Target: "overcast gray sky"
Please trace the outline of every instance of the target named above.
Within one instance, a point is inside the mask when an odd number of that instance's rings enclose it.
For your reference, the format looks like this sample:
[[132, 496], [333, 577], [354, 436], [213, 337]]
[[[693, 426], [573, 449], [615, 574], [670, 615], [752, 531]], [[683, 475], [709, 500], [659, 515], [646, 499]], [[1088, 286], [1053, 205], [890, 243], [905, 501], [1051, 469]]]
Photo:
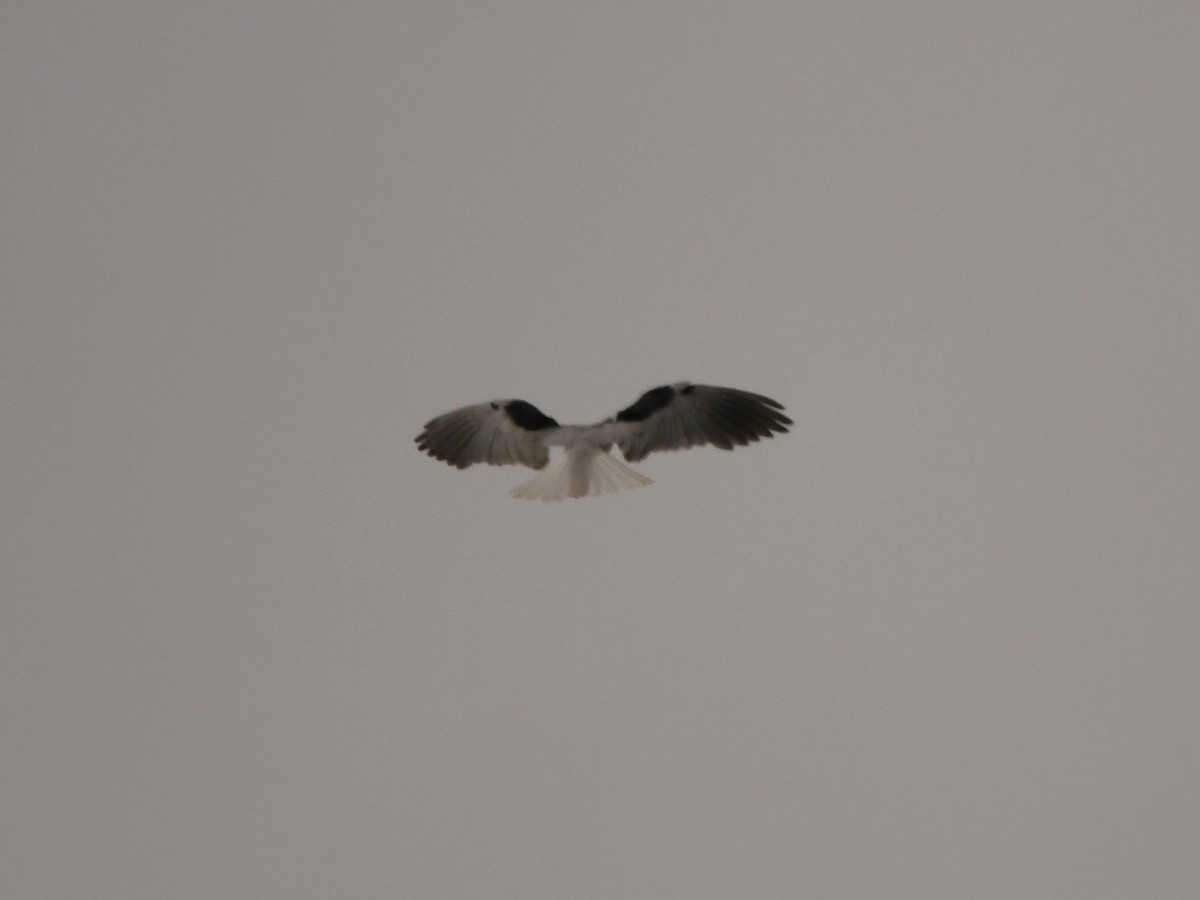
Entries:
[[[17, 2], [0, 10], [2, 277], [0, 476], [2, 896], [58, 898], [1191, 898], [1200, 884], [1200, 423], [1200, 5], [1182, 2], [341, 2]], [[618, 496], [550, 505], [512, 500], [518, 469], [454, 470], [420, 455], [411, 441], [428, 417], [469, 402], [521, 396], [563, 421], [596, 421], [656, 385], [685, 378], [763, 392], [787, 404], [794, 433], [744, 450], [654, 455], [638, 466], [656, 484]]]

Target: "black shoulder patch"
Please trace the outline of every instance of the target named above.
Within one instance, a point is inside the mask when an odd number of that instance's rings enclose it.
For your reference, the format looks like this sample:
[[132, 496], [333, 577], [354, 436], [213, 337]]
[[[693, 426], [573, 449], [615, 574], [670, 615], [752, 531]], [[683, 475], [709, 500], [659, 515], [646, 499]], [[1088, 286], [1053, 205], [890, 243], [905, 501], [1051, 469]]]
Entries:
[[617, 413], [616, 420], [624, 422], [638, 422], [643, 421], [651, 415], [671, 402], [676, 392], [672, 386], [667, 385], [655, 388], [646, 392], [632, 405]]
[[530, 403], [522, 400], [510, 400], [504, 407], [505, 412], [513, 423], [524, 430], [533, 431], [559, 427], [559, 423], [552, 418], [547, 416]]

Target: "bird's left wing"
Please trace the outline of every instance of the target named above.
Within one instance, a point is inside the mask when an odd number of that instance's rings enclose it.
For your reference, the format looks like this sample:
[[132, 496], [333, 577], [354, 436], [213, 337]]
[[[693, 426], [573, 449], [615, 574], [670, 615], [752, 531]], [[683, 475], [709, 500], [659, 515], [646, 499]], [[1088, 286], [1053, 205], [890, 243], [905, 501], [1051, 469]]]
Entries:
[[429, 421], [415, 440], [422, 451], [459, 468], [465, 468], [476, 463], [485, 463], [493, 465], [520, 464], [536, 469], [546, 466], [549, 456], [543, 437], [546, 430], [558, 427], [558, 423], [527, 402], [520, 400], [506, 400], [468, 406], [444, 414]]
[[726, 450], [779, 433], [786, 433], [792, 422], [783, 412], [783, 405], [765, 396], [736, 389], [681, 382], [652, 389], [641, 396], [635, 403], [619, 412], [607, 426], [626, 459], [634, 463], [652, 452], [681, 449], [704, 444], [712, 444]]

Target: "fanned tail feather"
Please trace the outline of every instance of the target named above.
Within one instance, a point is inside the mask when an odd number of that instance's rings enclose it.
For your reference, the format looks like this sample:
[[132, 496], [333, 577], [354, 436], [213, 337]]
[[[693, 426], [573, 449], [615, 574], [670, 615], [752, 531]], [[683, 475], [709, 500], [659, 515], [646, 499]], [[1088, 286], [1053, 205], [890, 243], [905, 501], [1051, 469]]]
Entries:
[[571, 498], [609, 494], [650, 484], [651, 480], [603, 451], [585, 453], [568, 451], [559, 455], [533, 477], [512, 490], [513, 497], [549, 501], [560, 501]]

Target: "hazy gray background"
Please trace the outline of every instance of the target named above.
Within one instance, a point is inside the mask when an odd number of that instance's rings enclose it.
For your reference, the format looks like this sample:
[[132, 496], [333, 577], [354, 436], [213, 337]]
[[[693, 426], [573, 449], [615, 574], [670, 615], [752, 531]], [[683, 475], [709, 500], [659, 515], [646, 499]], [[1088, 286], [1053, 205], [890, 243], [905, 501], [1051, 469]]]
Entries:
[[[1197, 390], [1200, 385], [1200, 9], [1193, 3], [885, 3], [19, 2], [0, 11], [3, 142], [0, 701], [3, 705], [0, 894], [6, 897], [265, 898], [1195, 897], [1200, 883], [1200, 541]], [[418, 454], [411, 439], [432, 414], [498, 396], [523, 396], [564, 421], [598, 420], [659, 383], [686, 378], [762, 391], [787, 403], [795, 433], [747, 451], [656, 455], [640, 466], [657, 484], [622, 496], [550, 506], [512, 500], [517, 469], [455, 471]]]

